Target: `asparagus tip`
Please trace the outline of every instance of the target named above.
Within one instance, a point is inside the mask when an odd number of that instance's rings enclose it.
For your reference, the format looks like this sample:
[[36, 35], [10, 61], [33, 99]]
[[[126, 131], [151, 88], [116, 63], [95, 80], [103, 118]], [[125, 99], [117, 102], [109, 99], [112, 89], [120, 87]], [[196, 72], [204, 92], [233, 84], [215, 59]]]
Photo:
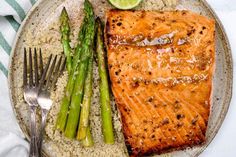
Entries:
[[63, 15], [68, 15], [67, 11], [65, 7], [66, 6], [64, 6], [61, 13]]
[[69, 19], [69, 17], [67, 11], [65, 7], [64, 6], [61, 12], [60, 19], [60, 20], [62, 24], [64, 23], [68, 23]]

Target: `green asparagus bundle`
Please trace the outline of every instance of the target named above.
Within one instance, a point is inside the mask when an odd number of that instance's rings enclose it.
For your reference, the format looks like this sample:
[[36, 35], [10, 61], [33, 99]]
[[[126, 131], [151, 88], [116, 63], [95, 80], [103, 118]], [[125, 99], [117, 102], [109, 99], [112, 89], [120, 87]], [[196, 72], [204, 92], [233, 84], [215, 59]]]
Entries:
[[[73, 91], [75, 80], [77, 73], [76, 73], [79, 62], [80, 61], [81, 49], [79, 48], [78, 47], [80, 47], [79, 43], [77, 47], [75, 52], [75, 56], [73, 59], [73, 67], [71, 72], [69, 75], [68, 83], [67, 83], [65, 91], [65, 94], [62, 100], [60, 111], [58, 115], [56, 127], [61, 131], [64, 131], [66, 124], [68, 113], [70, 102], [71, 96]], [[81, 30], [79, 34], [79, 40], [83, 40], [84, 36], [84, 32], [86, 27], [85, 24], [86, 23], [84, 19]]]
[[88, 17], [89, 17], [88, 13], [87, 13], [83, 21], [79, 34], [78, 39], [78, 43], [73, 60], [72, 66], [72, 70], [70, 74], [69, 75], [68, 82], [66, 86], [64, 98], [63, 96], [61, 106], [57, 119], [56, 128], [63, 132], [64, 132], [66, 125], [69, 109], [70, 104], [75, 82], [75, 78], [77, 77], [78, 73], [78, 66], [79, 66], [82, 49], [82, 43], [84, 40], [86, 32]]
[[68, 73], [72, 72], [71, 71], [72, 64], [71, 49], [69, 42], [70, 42], [70, 37], [69, 39], [70, 34], [70, 30], [69, 19], [68, 14], [65, 8], [65, 6], [62, 11], [60, 16], [60, 20], [61, 26], [60, 25], [61, 36], [61, 40], [63, 47], [64, 53], [66, 57], [66, 64]]
[[104, 142], [108, 144], [113, 144], [114, 142], [114, 138], [112, 122], [112, 114], [110, 102], [109, 88], [108, 84], [108, 80], [106, 64], [105, 59], [105, 54], [103, 42], [103, 33], [102, 24], [99, 18], [96, 21], [97, 28], [96, 47], [97, 56], [98, 62], [99, 73], [100, 79], [99, 85], [100, 95], [101, 113], [102, 119], [102, 129], [104, 138]]
[[92, 6], [89, 2], [88, 0], [85, 0], [84, 5], [84, 9], [86, 16], [88, 20], [84, 39], [82, 42], [82, 46], [81, 51], [82, 52], [79, 64], [78, 70], [78, 74], [76, 77], [73, 92], [72, 92], [70, 108], [65, 131], [65, 136], [69, 138], [74, 138], [76, 134], [76, 131], [78, 126], [80, 111], [80, 106], [82, 101], [83, 95], [84, 84], [87, 72], [88, 66], [89, 61], [92, 56], [91, 49], [93, 46], [94, 37], [95, 33], [95, 23], [93, 10]]
[[[71, 56], [71, 49], [69, 43], [69, 37], [70, 31], [68, 15], [64, 7], [60, 18], [61, 24], [62, 43], [64, 51], [67, 58], [67, 68], [69, 73], [69, 77], [67, 85], [65, 90], [65, 94], [62, 100], [61, 108], [58, 117], [56, 126], [58, 130], [64, 131], [66, 137], [70, 138], [74, 138], [78, 127], [77, 139], [82, 140], [82, 144], [85, 146], [93, 146], [93, 141], [90, 130], [89, 121], [89, 113], [91, 101], [92, 91], [92, 82], [93, 50], [92, 50], [95, 33], [95, 23], [93, 9], [91, 5], [88, 0], [85, 0], [84, 4], [84, 8], [85, 16], [79, 35], [78, 39], [78, 43], [73, 59], [73, 63]], [[100, 97], [103, 132], [104, 138], [105, 143], [112, 144], [114, 143], [114, 136], [113, 131], [110, 101], [107, 73], [105, 59], [105, 54], [103, 42], [103, 34], [101, 21], [99, 19], [95, 22], [97, 27], [96, 48], [99, 68], [100, 84]], [[80, 115], [81, 106], [82, 102], [82, 110]]]
[[77, 134], [77, 138], [78, 140], [82, 140], [82, 145], [86, 147], [90, 147], [94, 145], [93, 139], [91, 134], [89, 122], [89, 114], [91, 102], [92, 94], [93, 75], [93, 57], [91, 57], [89, 61], [88, 68], [88, 72], [84, 87], [84, 95], [83, 99], [82, 108], [80, 116], [79, 129]]
[[91, 102], [92, 94], [93, 75], [93, 57], [91, 57], [89, 61], [87, 75], [84, 87], [84, 93], [82, 107], [80, 115], [79, 128], [77, 134], [77, 139], [80, 140], [84, 139], [86, 136], [87, 131], [89, 124], [89, 114]]

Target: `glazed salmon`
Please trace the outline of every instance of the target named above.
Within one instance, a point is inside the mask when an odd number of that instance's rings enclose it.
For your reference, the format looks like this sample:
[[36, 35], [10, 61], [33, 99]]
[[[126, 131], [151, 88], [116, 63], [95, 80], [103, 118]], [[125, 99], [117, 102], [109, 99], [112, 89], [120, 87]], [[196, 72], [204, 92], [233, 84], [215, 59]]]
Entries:
[[215, 62], [215, 23], [213, 20], [189, 11], [168, 11], [164, 12], [148, 11], [126, 11], [110, 10], [107, 14], [107, 19], [105, 33], [106, 42], [108, 53], [108, 64], [113, 94], [114, 94], [117, 106], [120, 112], [126, 144], [129, 149], [130, 156], [141, 156], [156, 153], [158, 154], [172, 150], [177, 150], [203, 143], [205, 140], [207, 126], [211, 103], [212, 84]]

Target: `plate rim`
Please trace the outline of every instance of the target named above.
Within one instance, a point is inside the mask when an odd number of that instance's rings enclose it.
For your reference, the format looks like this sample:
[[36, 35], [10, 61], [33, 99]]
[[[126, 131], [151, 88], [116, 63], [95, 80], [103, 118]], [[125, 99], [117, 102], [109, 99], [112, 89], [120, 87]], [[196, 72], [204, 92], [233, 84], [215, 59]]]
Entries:
[[[25, 137], [23, 138], [28, 142], [30, 142], [29, 137], [29, 135], [25, 132], [27, 132], [25, 128], [23, 126], [19, 118], [19, 116], [17, 112], [14, 104], [14, 100], [12, 92], [12, 73], [13, 60], [16, 49], [16, 45], [17, 45], [20, 38], [20, 36], [22, 33], [23, 28], [24, 28], [27, 23], [27, 22], [40, 4], [44, 1], [42, 0], [37, 0], [34, 5], [30, 8], [26, 15], [24, 19], [21, 23], [19, 29], [18, 29], [13, 42], [12, 47], [9, 58], [8, 70], [7, 83], [8, 81], [9, 93], [10, 101], [13, 112], [16, 118], [17, 123], [19, 126], [21, 131]], [[43, 148], [42, 151], [42, 157], [50, 157], [44, 150]]]
[[[222, 106], [225, 106], [220, 113], [222, 115], [216, 123], [214, 127], [216, 130], [213, 134], [211, 139], [210, 139], [203, 145], [201, 147], [197, 153], [193, 156], [195, 157], [199, 156], [209, 145], [213, 140], [219, 131], [223, 123], [228, 112], [229, 108], [231, 104], [233, 85], [233, 63], [232, 52], [230, 44], [225, 28], [217, 14], [216, 14], [214, 10], [206, 0], [199, 0], [199, 2], [203, 4], [205, 8], [209, 11], [216, 21], [216, 24], [218, 24], [223, 37], [224, 42], [223, 46], [224, 50], [228, 51], [227, 55], [226, 56], [228, 62], [226, 64], [227, 69], [229, 70], [227, 82], [227, 87], [229, 87], [230, 88], [226, 91], [228, 95], [222, 103], [222, 104], [227, 104]], [[12, 73], [13, 60], [16, 49], [16, 47], [19, 41], [23, 29], [27, 23], [27, 21], [31, 18], [32, 14], [36, 11], [37, 7], [45, 0], [38, 0], [30, 9], [21, 24], [15, 36], [10, 55], [8, 69], [9, 69], [7, 83], [8, 81], [9, 92], [10, 102], [17, 122], [27, 141], [29, 141], [29, 137], [25, 129], [20, 121], [19, 116], [15, 108], [14, 100], [12, 92]], [[42, 154], [42, 155], [46, 157], [50, 157], [43, 149]]]
[[[206, 142], [201, 148], [199, 152], [195, 154], [196, 157], [200, 155], [210, 144], [216, 136], [218, 133], [223, 123], [228, 112], [229, 108], [231, 104], [232, 95], [233, 87], [233, 61], [232, 52], [229, 40], [225, 29], [223, 24], [218, 16], [214, 10], [209, 3], [205, 0], [198, 0], [203, 3], [208, 11], [213, 15], [215, 19], [217, 24], [218, 24], [224, 38], [224, 39], [221, 40], [225, 40], [226, 45], [223, 45], [224, 49], [228, 51], [228, 53], [226, 56], [226, 57], [229, 61], [230, 62], [225, 65], [227, 65], [227, 69], [229, 69], [229, 71], [227, 85], [230, 88], [226, 91], [229, 95], [226, 98], [224, 102], [222, 104], [226, 104], [227, 106], [219, 113], [222, 115], [217, 122], [214, 128], [217, 130], [213, 133], [213, 134], [211, 139]], [[226, 105], [222, 105], [224, 106]]]

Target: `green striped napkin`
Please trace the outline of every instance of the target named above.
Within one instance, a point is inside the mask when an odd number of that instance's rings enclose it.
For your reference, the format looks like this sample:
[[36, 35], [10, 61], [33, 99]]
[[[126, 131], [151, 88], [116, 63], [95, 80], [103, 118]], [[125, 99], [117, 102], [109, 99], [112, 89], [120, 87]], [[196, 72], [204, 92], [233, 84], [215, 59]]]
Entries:
[[28, 11], [32, 6], [35, 2], [35, 0], [2, 0], [0, 3], [0, 52], [0, 69], [2, 73], [3, 73], [6, 77], [8, 73], [7, 66], [8, 68], [8, 62], [11, 49], [11, 46], [13, 43], [15, 35], [20, 25], [20, 24], [24, 19]]
[[13, 42], [17, 31], [21, 23], [24, 19], [28, 11], [37, 0], [0, 0], [0, 157], [24, 157], [28, 156], [28, 152], [29, 148], [28, 144], [25, 140], [23, 135], [19, 128], [12, 110], [9, 98], [9, 94], [7, 80], [9, 59]]

